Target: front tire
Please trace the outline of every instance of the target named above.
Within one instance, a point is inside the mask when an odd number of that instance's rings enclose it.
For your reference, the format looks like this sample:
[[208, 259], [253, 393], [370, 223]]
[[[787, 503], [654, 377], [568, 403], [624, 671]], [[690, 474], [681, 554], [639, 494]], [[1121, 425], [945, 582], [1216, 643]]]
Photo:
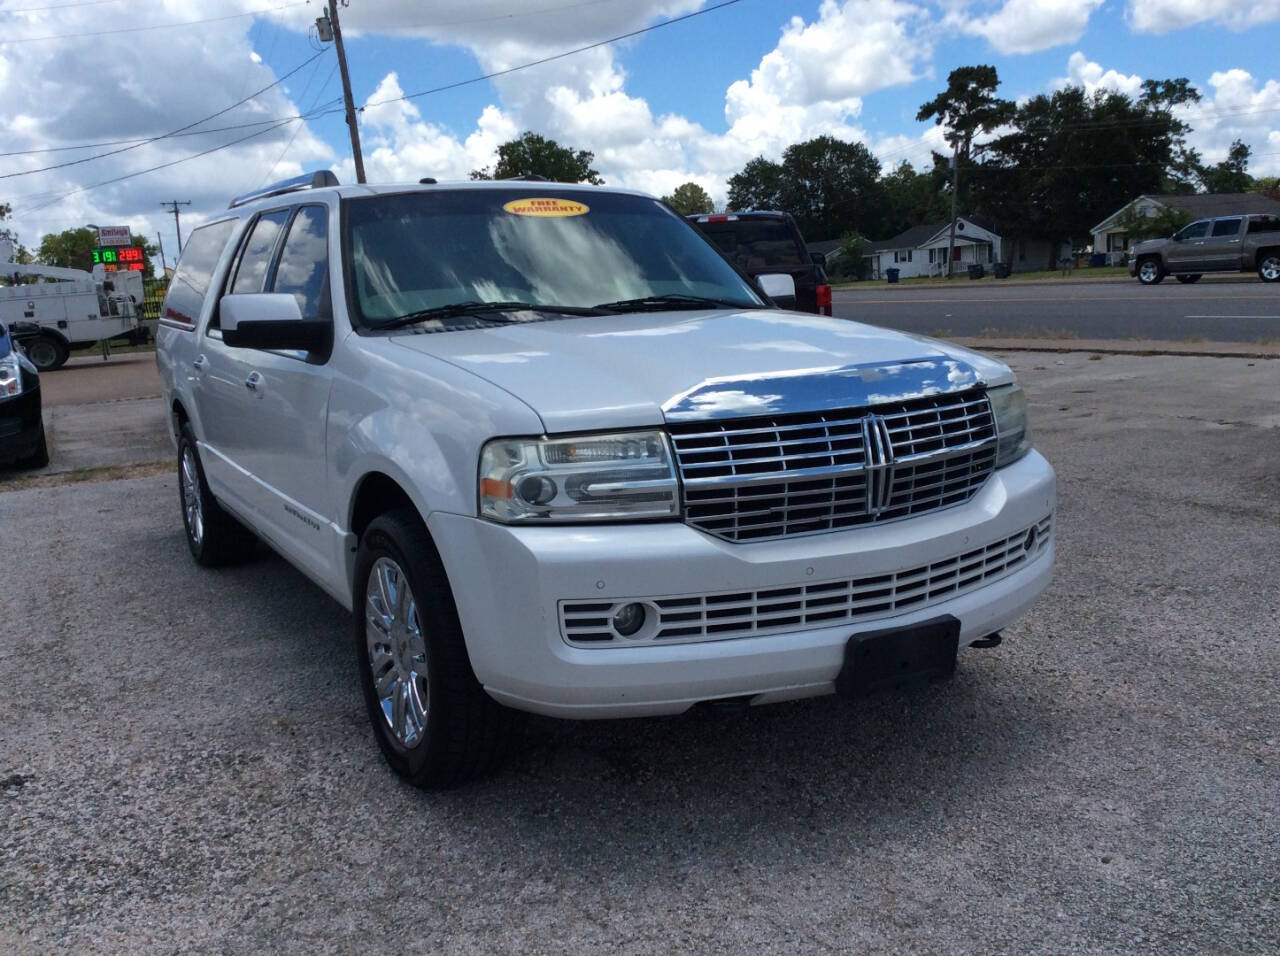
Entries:
[[1164, 277], [1165, 273], [1160, 261], [1155, 258], [1147, 258], [1137, 264], [1137, 276], [1140, 282], [1145, 285], [1152, 285], [1159, 284]]
[[180, 432], [178, 454], [178, 492], [187, 542], [192, 555], [198, 564], [207, 567], [223, 566], [243, 561], [253, 553], [257, 542], [255, 536], [219, 505], [208, 487], [199, 456], [198, 447], [191, 424], [183, 424]]
[[416, 512], [400, 510], [377, 517], [363, 534], [355, 560], [354, 639], [363, 690], [374, 735], [389, 765], [399, 775], [424, 790], [452, 788], [491, 771], [503, 757], [513, 730], [513, 714], [488, 696], [473, 673], [449, 583], [433, 542]]
[[1280, 281], [1280, 250], [1268, 250], [1260, 255], [1258, 270], [1259, 277], [1265, 282], [1275, 282]]
[[42, 423], [35, 447], [30, 454], [16, 462], [17, 467], [23, 469], [38, 469], [48, 466], [50, 460], [48, 450], [45, 431]]
[[1197, 282], [1202, 278], [1202, 274], [1191, 274], [1189, 275], [1178, 275], [1175, 277], [1179, 283], [1186, 284], [1193, 284]]

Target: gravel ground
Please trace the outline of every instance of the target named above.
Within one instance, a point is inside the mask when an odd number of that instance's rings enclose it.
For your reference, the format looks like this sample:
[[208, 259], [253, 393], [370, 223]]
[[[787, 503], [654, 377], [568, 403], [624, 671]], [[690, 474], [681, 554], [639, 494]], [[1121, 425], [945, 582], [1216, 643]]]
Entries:
[[1012, 355], [1032, 395], [1038, 443], [1060, 470], [1059, 573], [1051, 590], [995, 651], [968, 651], [949, 685], [852, 705], [828, 698], [758, 709], [739, 719], [700, 714], [671, 719], [587, 724], [531, 720], [518, 755], [503, 773], [461, 792], [427, 795], [403, 786], [383, 767], [362, 712], [346, 614], [282, 561], [267, 554], [246, 568], [199, 572], [185, 551], [172, 479], [156, 477], [0, 493], [0, 608], [0, 950], [211, 951], [460, 951], [887, 950], [926, 952], [1275, 952], [1280, 946], [1280, 586], [1280, 361]]

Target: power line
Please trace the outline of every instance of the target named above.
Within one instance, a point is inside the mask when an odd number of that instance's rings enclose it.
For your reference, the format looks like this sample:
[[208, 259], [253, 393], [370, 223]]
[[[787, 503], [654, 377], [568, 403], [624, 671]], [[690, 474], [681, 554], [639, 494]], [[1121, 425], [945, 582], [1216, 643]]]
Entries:
[[[304, 124], [299, 121], [286, 145], [268, 171], [261, 184], [265, 186], [269, 180], [271, 175], [286, 155], [296, 139]], [[337, 70], [338, 66], [336, 60], [327, 77], [318, 90], [316, 96], [317, 102], [328, 86]], [[305, 89], [303, 94], [298, 97], [300, 101], [305, 94]], [[313, 103], [311, 109], [315, 109], [315, 103]]]
[[54, 11], [78, 7], [93, 6], [122, 2], [124, 0], [78, 0], [78, 2], [73, 2], [34, 7], [14, 8], [0, 8], [0, 14], [33, 12]]
[[269, 84], [225, 108], [170, 132], [136, 142], [118, 149], [40, 168], [4, 174], [0, 174], [0, 180], [9, 179], [64, 168], [123, 153], [157, 141], [179, 135], [197, 126], [237, 108], [276, 86], [295, 74], [309, 64], [319, 59], [326, 51], [321, 51]]
[[[724, 0], [722, 2], [692, 13], [620, 35], [504, 70], [440, 87], [366, 105], [373, 106], [412, 99], [506, 75], [646, 33], [735, 5], [743, 0]], [[28, 214], [55, 204], [73, 195], [198, 158], [272, 131], [303, 116], [293, 116], [266, 128], [195, 154], [107, 180], [78, 188], [40, 203], [22, 212]], [[51, 195], [46, 192], [20, 197], [18, 201]], [[332, 110], [313, 114], [322, 115], [343, 110]]]
[[723, 2], [677, 17], [593, 43], [513, 67], [434, 88], [379, 101], [366, 103], [361, 109], [410, 100], [508, 75], [517, 72], [641, 35], [723, 9], [738, 4], [743, 0], [723, 0]]
[[[152, 172], [171, 167], [224, 149], [272, 131], [285, 125], [291, 121], [287, 120], [273, 126], [199, 152], [148, 168], [136, 171], [96, 183], [74, 189], [21, 211], [25, 215], [46, 208], [74, 195]], [[19, 201], [49, 194], [48, 192], [29, 196], [20, 197]]]
[[182, 27], [256, 16], [307, 5], [306, 0], [300, 1], [270, 8], [195, 20], [121, 28], [109, 30], [97, 30], [79, 33], [51, 35], [0, 40], [0, 46], [55, 40], [73, 39], [104, 36]]

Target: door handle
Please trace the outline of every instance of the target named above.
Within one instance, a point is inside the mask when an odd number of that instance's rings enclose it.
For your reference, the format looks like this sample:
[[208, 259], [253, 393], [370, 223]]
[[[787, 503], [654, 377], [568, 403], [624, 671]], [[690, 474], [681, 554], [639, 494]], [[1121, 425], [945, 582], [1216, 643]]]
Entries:
[[192, 367], [197, 372], [202, 372], [205, 368], [207, 364], [207, 358], [201, 353], [192, 363]]
[[263, 384], [263, 380], [261, 375], [258, 371], [254, 371], [249, 374], [244, 383], [245, 387], [250, 391], [258, 393]]

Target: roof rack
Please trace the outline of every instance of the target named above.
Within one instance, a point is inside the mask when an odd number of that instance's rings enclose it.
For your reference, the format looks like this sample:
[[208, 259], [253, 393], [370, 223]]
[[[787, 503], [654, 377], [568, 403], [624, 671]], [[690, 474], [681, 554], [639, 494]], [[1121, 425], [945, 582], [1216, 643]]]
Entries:
[[313, 189], [340, 185], [336, 176], [331, 170], [322, 170], [278, 182], [235, 198], [231, 201], [228, 208], [234, 208], [252, 201], [305, 189]]

